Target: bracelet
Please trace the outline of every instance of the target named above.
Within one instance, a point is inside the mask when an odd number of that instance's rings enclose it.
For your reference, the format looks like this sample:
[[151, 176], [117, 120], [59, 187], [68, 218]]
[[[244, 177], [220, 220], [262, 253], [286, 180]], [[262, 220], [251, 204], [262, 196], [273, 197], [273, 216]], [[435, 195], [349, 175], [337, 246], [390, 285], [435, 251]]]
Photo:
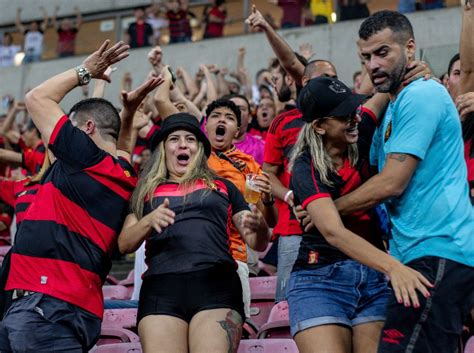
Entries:
[[287, 203], [288, 203], [288, 199], [291, 193], [292, 195], [293, 191], [291, 190], [290, 190], [285, 194], [284, 198], [284, 202]]

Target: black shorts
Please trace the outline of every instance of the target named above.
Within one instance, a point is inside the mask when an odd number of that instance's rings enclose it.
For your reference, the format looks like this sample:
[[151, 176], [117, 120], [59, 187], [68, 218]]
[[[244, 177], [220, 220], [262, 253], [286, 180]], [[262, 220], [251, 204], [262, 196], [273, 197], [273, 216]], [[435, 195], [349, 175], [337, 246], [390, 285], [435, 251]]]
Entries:
[[168, 315], [177, 317], [189, 323], [194, 315], [200, 311], [209, 309], [226, 308], [232, 309], [239, 313], [244, 321], [245, 317], [243, 303], [241, 282], [236, 270], [228, 267], [215, 267], [208, 269], [180, 274], [165, 274], [148, 276], [144, 278], [140, 293], [137, 320], [137, 326], [141, 319], [148, 315]]
[[462, 331], [464, 322], [474, 302], [474, 268], [447, 259], [431, 256], [427, 256], [408, 262], [408, 266], [423, 274], [435, 286], [430, 290], [431, 296], [427, 299], [417, 291], [421, 307], [415, 310], [413, 307], [405, 308], [403, 304], [398, 303], [394, 294], [392, 294], [388, 304], [387, 315], [380, 341], [378, 353], [450, 353], [456, 351]]

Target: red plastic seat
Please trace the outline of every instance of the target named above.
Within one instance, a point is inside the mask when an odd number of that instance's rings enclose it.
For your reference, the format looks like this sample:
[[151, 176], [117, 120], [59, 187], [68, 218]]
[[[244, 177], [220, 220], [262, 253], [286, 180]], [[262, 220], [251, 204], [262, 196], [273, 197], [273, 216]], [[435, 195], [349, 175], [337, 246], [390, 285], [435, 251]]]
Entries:
[[125, 309], [107, 309], [104, 311], [104, 315], [102, 323], [102, 328], [117, 328], [134, 329], [136, 328], [137, 314], [137, 309], [133, 308], [129, 308]]
[[259, 331], [258, 336], [260, 338], [292, 338], [290, 331], [289, 316], [288, 303], [285, 301], [275, 304], [271, 311], [267, 323], [262, 326]]
[[102, 287], [102, 288], [104, 299], [119, 300], [127, 300], [131, 298], [130, 294], [130, 290], [126, 287], [122, 285], [106, 285]]
[[299, 353], [298, 349], [295, 342], [291, 339], [252, 339], [248, 340], [241, 340], [238, 350], [238, 353]]
[[274, 301], [276, 292], [277, 278], [276, 276], [270, 276], [266, 277], [253, 277], [249, 278], [251, 294], [251, 301], [260, 300], [270, 300]]
[[93, 348], [90, 352], [93, 353], [141, 353], [142, 351], [140, 343], [132, 342], [134, 343], [121, 343], [101, 345]]
[[251, 294], [251, 304], [250, 313], [252, 322], [259, 328], [267, 322], [271, 310], [274, 305], [277, 277], [275, 276], [270, 276], [268, 277], [253, 277], [249, 279]]
[[120, 328], [106, 328], [102, 327], [99, 339], [96, 345], [98, 346], [108, 344], [123, 343], [127, 343], [140, 342], [138, 335], [131, 331], [126, 329]]
[[469, 338], [466, 344], [464, 351], [464, 353], [474, 353], [474, 336], [473, 336]]

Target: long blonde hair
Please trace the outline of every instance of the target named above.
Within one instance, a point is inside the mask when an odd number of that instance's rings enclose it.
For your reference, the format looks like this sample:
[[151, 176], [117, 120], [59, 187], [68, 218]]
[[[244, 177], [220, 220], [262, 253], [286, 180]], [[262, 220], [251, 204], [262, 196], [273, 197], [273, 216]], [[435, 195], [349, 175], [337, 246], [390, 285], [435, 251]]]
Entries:
[[[138, 183], [132, 195], [130, 203], [131, 207], [131, 212], [140, 220], [143, 216], [143, 212], [146, 198], [152, 207], [153, 194], [157, 186], [167, 181], [169, 176], [166, 164], [166, 156], [165, 152], [164, 141], [161, 141], [156, 148], [152, 156], [148, 162]], [[186, 173], [180, 181], [180, 187], [186, 190], [193, 187], [198, 180], [202, 180], [209, 187], [208, 191], [215, 189], [215, 185], [214, 181], [216, 176], [208, 166], [203, 144], [199, 140], [198, 145], [198, 149], [196, 154], [189, 165]], [[187, 201], [184, 199], [184, 203]]]
[[45, 157], [41, 168], [38, 172], [38, 173], [31, 177], [27, 183], [25, 185], [27, 186], [35, 184], [40, 182], [48, 169], [51, 165], [51, 162], [49, 156], [49, 150], [47, 147], [45, 150]]
[[[330, 174], [336, 172], [336, 168], [331, 158], [324, 147], [324, 137], [316, 132], [311, 123], [306, 123], [300, 132], [297, 141], [294, 146], [291, 153], [289, 165], [289, 171], [292, 172], [296, 160], [304, 151], [309, 150], [312, 160], [315, 169], [319, 172], [321, 180], [323, 183], [329, 186], [333, 186], [334, 184], [330, 179]], [[350, 144], [348, 147], [348, 156], [351, 166], [355, 166], [358, 160], [358, 153], [357, 144]]]

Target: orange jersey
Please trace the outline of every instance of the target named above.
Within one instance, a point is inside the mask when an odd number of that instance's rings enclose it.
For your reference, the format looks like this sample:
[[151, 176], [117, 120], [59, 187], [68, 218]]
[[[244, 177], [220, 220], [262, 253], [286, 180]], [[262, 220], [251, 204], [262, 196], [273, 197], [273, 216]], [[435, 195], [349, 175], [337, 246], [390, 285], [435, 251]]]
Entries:
[[[261, 166], [255, 161], [253, 157], [239, 150], [233, 146], [232, 148], [225, 152], [218, 152], [218, 154], [212, 152], [208, 160], [208, 165], [219, 177], [224, 178], [232, 182], [243, 195], [245, 191], [245, 176], [248, 174], [262, 174]], [[247, 255], [245, 243], [240, 234], [233, 224], [231, 224], [231, 230], [230, 245], [233, 259], [247, 263]]]

